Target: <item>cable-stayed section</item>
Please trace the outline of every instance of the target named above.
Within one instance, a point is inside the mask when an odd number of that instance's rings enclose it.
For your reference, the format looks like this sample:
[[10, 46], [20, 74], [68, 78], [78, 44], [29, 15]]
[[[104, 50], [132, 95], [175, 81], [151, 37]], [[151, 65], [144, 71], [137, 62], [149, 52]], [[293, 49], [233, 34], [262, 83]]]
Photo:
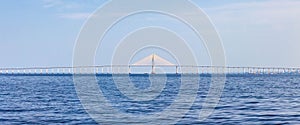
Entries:
[[134, 66], [150, 66], [151, 68], [151, 74], [156, 74], [156, 66], [164, 67], [166, 66], [170, 67], [171, 66], [176, 66], [176, 65], [165, 59], [155, 54], [151, 54], [153, 55], [150, 55], [132, 64]]
[[150, 55], [132, 64], [135, 66], [151, 65], [155, 65], [168, 66], [175, 66], [175, 64], [174, 64], [169, 61], [168, 61], [165, 59], [155, 54], [151, 54], [153, 55]]

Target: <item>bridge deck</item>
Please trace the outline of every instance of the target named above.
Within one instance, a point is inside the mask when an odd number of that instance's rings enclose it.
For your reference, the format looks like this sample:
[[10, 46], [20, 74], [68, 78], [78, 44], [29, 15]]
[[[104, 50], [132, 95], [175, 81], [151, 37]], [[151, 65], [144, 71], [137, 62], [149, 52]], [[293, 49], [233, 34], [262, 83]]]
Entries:
[[[68, 74], [138, 74], [151, 73], [152, 65], [116, 65], [112, 66], [91, 66], [69, 67], [41, 67], [19, 68], [0, 68], [0, 75], [11, 74]], [[191, 66], [163, 65], [156, 65], [155, 68], [160, 69], [162, 70], [156, 74], [162, 73], [177, 74], [217, 74], [221, 73], [230, 74], [300, 74], [300, 68], [295, 68], [273, 67], [233, 67], [211, 66]]]

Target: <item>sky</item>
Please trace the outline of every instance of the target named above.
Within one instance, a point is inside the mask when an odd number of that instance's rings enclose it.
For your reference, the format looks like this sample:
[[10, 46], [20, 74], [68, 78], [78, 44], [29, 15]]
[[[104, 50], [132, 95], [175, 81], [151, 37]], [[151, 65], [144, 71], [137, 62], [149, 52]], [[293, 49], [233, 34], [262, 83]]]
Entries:
[[[200, 0], [191, 0], [208, 15], [222, 39], [226, 55], [226, 64], [229, 66], [265, 66], [288, 67], [300, 67], [300, 1], [298, 0]], [[81, 29], [88, 18], [96, 9], [102, 6], [109, 1], [105, 0], [28, 0], [24, 1], [14, 0], [2, 0], [0, 6], [0, 13], [1, 17], [0, 24], [0, 67], [22, 67], [45, 66], [72, 66], [73, 50], [78, 35]], [[163, 26], [180, 33], [191, 42], [191, 46], [193, 46], [193, 41], [197, 41], [187, 27], [174, 19], [151, 13], [134, 16], [125, 20], [119, 24], [109, 32], [107, 38], [103, 43], [103, 47], [97, 51], [97, 64], [106, 64], [110, 62], [110, 58], [112, 54], [111, 50], [118, 44], [110, 41], [115, 41], [127, 32], [136, 28], [143, 26]], [[199, 58], [200, 64], [206, 65], [210, 63], [203, 58], [207, 58], [204, 46], [197, 46], [193, 48], [196, 52]], [[135, 25], [130, 25], [133, 21]]]

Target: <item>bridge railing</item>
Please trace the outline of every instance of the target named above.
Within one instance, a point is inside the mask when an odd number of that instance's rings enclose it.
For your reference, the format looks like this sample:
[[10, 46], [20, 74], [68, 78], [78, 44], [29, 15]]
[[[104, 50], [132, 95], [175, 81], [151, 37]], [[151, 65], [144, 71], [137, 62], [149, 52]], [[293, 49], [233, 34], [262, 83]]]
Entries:
[[300, 68], [293, 68], [271, 67], [233, 67], [211, 66], [196, 66], [186, 65], [182, 66], [174, 65], [154, 65], [156, 66], [148, 65], [108, 65], [104, 66], [89, 66], [67, 67], [41, 67], [19, 68], [0, 68], [0, 75], [7, 74], [142, 74], [146, 73], [150, 74], [154, 69], [156, 74], [164, 73], [177, 74], [216, 74], [220, 73], [233, 74], [300, 74]]

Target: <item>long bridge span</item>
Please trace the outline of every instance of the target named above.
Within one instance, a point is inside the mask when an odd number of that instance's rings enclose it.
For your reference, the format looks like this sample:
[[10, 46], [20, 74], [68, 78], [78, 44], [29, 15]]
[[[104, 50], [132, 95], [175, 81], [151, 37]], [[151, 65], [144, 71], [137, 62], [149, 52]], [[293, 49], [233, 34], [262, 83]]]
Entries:
[[177, 65], [154, 65], [156, 66], [150, 65], [107, 65], [103, 66], [89, 66], [67, 67], [39, 67], [17, 68], [0, 68], [0, 75], [45, 75], [68, 74], [70, 75], [75, 74], [160, 74], [164, 73], [171, 74], [217, 74], [221, 73], [230, 74], [247, 74], [260, 75], [267, 74], [265, 75], [282, 74], [289, 74], [300, 75], [300, 68], [296, 68], [274, 67], [234, 67], [226, 66], [228, 67], [218, 66], [193, 66], [185, 65], [181, 66]]

